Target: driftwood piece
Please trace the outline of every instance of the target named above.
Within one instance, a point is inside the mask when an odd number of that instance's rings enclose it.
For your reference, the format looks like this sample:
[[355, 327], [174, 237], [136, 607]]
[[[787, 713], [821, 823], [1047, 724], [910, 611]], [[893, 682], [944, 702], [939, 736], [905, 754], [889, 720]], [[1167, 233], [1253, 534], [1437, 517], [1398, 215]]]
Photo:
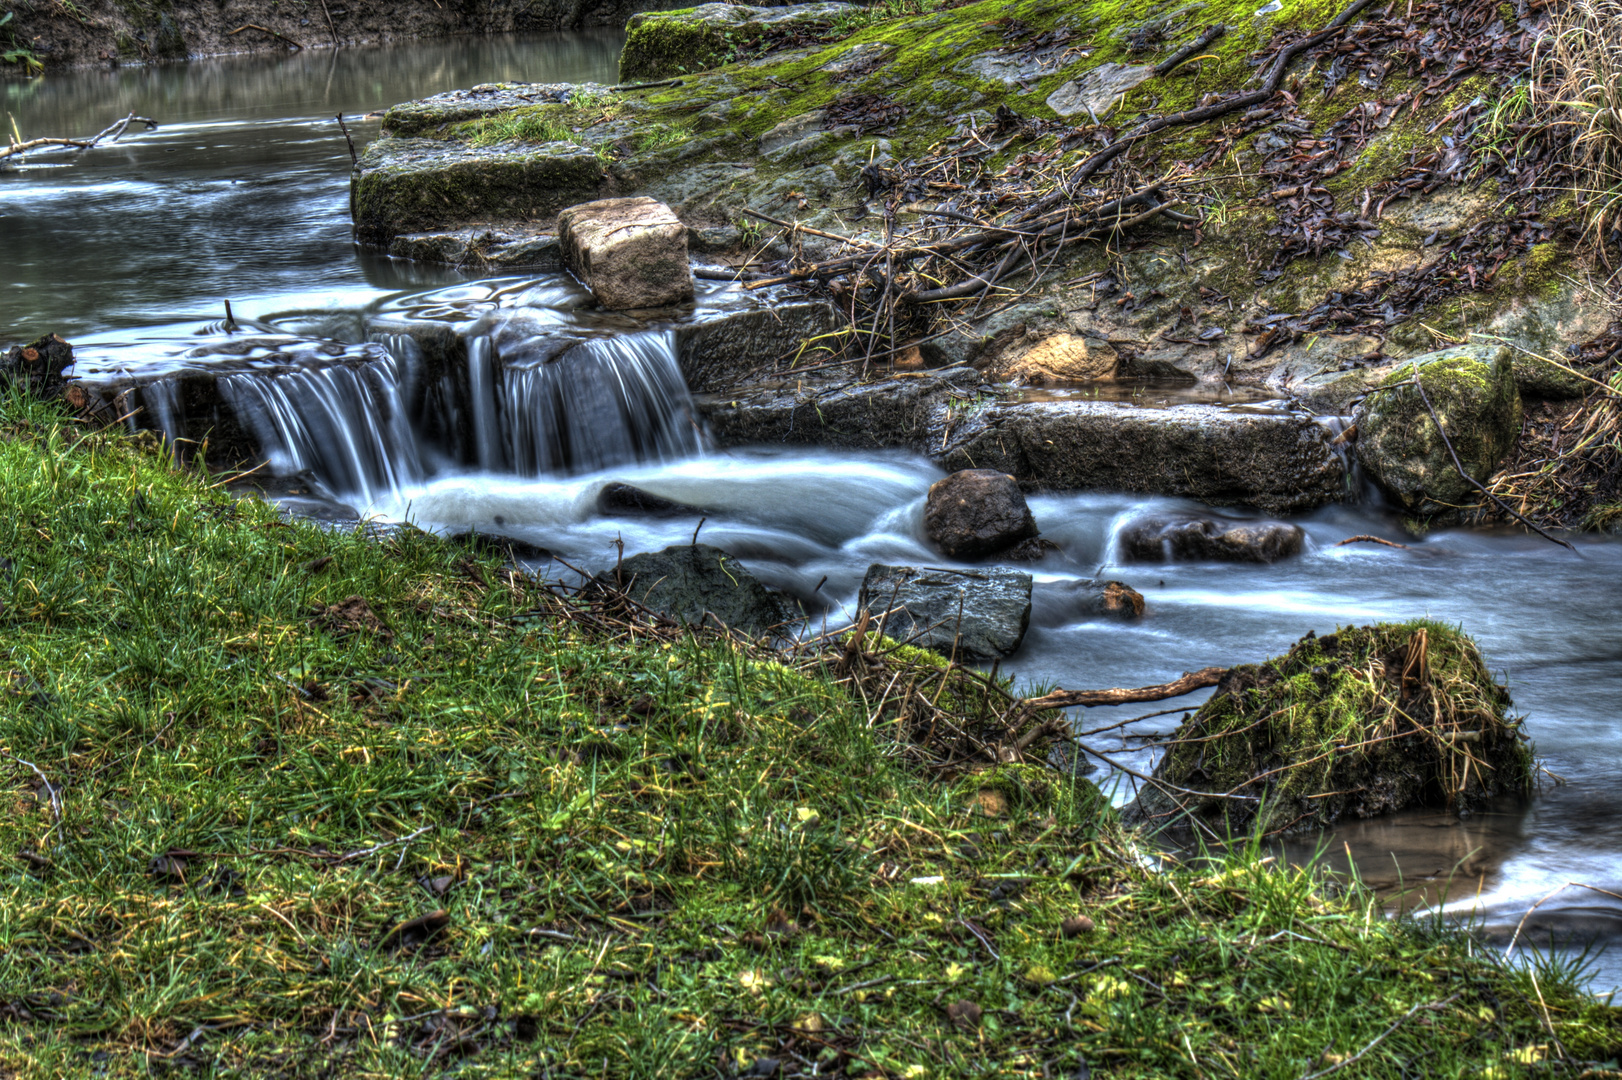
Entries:
[[0, 150], [0, 160], [29, 151], [45, 147], [58, 147], [80, 149], [90, 149], [103, 141], [116, 142], [133, 122], [144, 124], [149, 131], [158, 128], [158, 122], [132, 113], [116, 122], [94, 136], [84, 140], [50, 137], [29, 140], [22, 142], [13, 141], [8, 147]]
[[1186, 674], [1171, 682], [1147, 687], [1072, 691], [1060, 690], [1035, 698], [1025, 699], [1024, 706], [1033, 711], [1073, 707], [1091, 707], [1154, 701], [1185, 695], [1196, 690], [1217, 685], [1230, 669], [1220, 667], [1208, 667]]

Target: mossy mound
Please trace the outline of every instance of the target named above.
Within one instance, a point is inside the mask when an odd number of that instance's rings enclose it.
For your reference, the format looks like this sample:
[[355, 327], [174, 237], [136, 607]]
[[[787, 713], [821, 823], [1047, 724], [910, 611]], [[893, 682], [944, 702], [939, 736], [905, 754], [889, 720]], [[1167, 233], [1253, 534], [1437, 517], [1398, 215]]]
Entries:
[[1309, 633], [1280, 658], [1232, 668], [1211, 699], [1174, 732], [1153, 780], [1127, 812], [1128, 821], [1186, 827], [1189, 818], [1224, 832], [1292, 833], [1327, 827], [1345, 816], [1368, 818], [1415, 806], [1471, 811], [1492, 795], [1528, 791], [1532, 782], [1533, 752], [1518, 719], [1506, 715], [1512, 699], [1487, 669], [1473, 641], [1457, 628], [1425, 620], [1407, 623], [1345, 628], [1321, 638]]
[[1491, 476], [1519, 436], [1523, 408], [1516, 386], [1510, 351], [1507, 347], [1465, 346], [1430, 354], [1403, 365], [1388, 375], [1367, 401], [1359, 420], [1358, 460], [1374, 481], [1405, 510], [1428, 515], [1452, 511], [1466, 504], [1480, 484]]

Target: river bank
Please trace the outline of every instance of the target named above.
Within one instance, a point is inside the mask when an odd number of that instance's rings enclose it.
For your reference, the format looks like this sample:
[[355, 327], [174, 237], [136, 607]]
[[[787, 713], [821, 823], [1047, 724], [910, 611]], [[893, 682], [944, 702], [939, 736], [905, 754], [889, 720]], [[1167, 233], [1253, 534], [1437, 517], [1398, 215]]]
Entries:
[[0, 844], [22, 854], [9, 872], [0, 1063], [18, 1073], [144, 1075], [150, 1063], [291, 1075], [412, 1069], [633, 1076], [1002, 1074], [1045, 1069], [1056, 1075], [1299, 1077], [1323, 1069], [1382, 1076], [1405, 1060], [1432, 1075], [1535, 1076], [1610, 1057], [1619, 1038], [1618, 1012], [1580, 994], [1570, 967], [1503, 968], [1458, 931], [1377, 916], [1375, 899], [1245, 852], [1151, 874], [1087, 781], [1005, 767], [944, 782], [916, 769], [826, 670], [783, 664], [718, 636], [596, 633], [502, 561], [405, 528], [382, 540], [282, 520], [264, 503], [234, 500], [138, 438], [86, 430], [55, 409], [11, 395], [0, 406], [0, 487], [14, 670], [3, 739], [18, 799]]
[[23, 75], [95, 65], [115, 68], [122, 65], [169, 62], [228, 54], [320, 50], [445, 37], [603, 28], [621, 30], [634, 13], [670, 6], [660, 0], [543, 0], [539, 3], [487, 0], [446, 6], [433, 0], [227, 0], [211, 4], [166, 0], [84, 0], [80, 3], [16, 0], [0, 30], [0, 52], [9, 53], [7, 67]]

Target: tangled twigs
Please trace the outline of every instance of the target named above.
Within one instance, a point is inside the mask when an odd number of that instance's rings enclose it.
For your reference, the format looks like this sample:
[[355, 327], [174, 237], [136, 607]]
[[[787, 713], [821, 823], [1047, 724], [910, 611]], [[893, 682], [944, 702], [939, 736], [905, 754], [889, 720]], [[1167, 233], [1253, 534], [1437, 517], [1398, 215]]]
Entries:
[[124, 118], [111, 125], [88, 140], [48, 137], [18, 142], [14, 141], [7, 147], [0, 150], [0, 160], [45, 147], [59, 147], [81, 149], [90, 149], [103, 141], [116, 142], [132, 123], [144, 124], [149, 131], [158, 128], [157, 122], [131, 112]]
[[1289, 65], [1302, 53], [1323, 43], [1338, 33], [1374, 0], [1357, 0], [1323, 30], [1283, 49], [1271, 63], [1259, 89], [1233, 95], [1210, 104], [1149, 120], [1131, 129], [1094, 154], [1072, 171], [1061, 186], [1034, 205], [1027, 214], [1042, 213], [1073, 195], [1078, 186], [1142, 139], [1168, 128], [1202, 123], [1270, 100], [1278, 91]]
[[1412, 380], [1438, 431], [1454, 465], [1458, 475], [1490, 499], [1505, 513], [1546, 539], [1561, 546], [1580, 556], [1575, 547], [1568, 542], [1551, 535], [1506, 504], [1481, 483], [1471, 476], [1463, 466], [1448, 437], [1442, 423], [1421, 384], [1417, 367]]

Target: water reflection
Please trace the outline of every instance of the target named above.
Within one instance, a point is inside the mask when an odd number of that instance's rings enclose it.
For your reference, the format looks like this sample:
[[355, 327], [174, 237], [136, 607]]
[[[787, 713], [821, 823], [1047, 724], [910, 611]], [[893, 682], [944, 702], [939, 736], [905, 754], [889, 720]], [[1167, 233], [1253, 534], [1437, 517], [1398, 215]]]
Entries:
[[217, 317], [229, 297], [241, 315], [256, 316], [287, 308], [331, 309], [361, 306], [380, 292], [459, 281], [457, 273], [355, 252], [348, 221], [349, 153], [333, 117], [342, 111], [359, 145], [377, 136], [377, 118], [360, 118], [401, 101], [487, 81], [615, 81], [622, 32], [587, 31], [569, 34], [469, 37], [375, 48], [224, 58], [188, 64], [87, 71], [36, 79], [0, 82], [0, 99], [24, 136], [90, 134], [131, 111], [160, 121], [161, 129], [71, 158], [67, 153], [31, 155], [22, 169], [0, 173], [0, 229], [7, 255], [0, 277], [8, 302], [0, 320], [0, 339], [22, 339], [53, 331], [70, 337], [116, 325]]

